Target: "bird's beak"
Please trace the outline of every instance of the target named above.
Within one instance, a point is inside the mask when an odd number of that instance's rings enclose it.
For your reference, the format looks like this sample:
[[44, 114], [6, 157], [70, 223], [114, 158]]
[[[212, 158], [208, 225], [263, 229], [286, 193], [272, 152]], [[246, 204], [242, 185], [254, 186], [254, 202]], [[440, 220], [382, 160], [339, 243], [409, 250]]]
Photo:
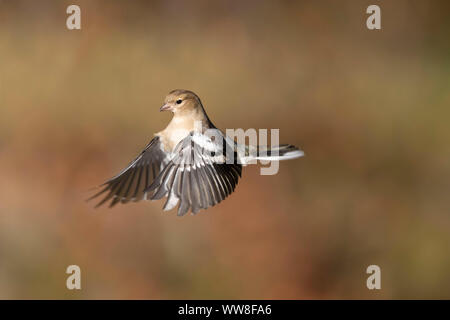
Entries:
[[172, 109], [170, 105], [166, 103], [165, 105], [164, 103], [164, 105], [160, 107], [160, 111], [172, 110], [170, 109]]

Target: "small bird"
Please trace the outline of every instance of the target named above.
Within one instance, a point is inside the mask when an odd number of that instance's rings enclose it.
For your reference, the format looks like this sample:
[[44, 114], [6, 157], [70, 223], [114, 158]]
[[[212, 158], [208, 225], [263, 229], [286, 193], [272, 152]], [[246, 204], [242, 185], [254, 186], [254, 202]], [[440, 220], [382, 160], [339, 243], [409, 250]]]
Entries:
[[165, 98], [164, 105], [160, 107], [160, 111], [169, 111], [173, 112], [173, 118], [165, 129], [157, 133], [136, 159], [118, 174], [99, 186], [103, 189], [87, 200], [104, 195], [103, 199], [95, 206], [97, 207], [110, 200], [110, 208], [120, 202], [125, 203], [130, 201], [153, 200], [167, 197], [163, 210], [170, 210], [178, 206], [178, 216], [184, 215], [191, 209], [193, 215], [199, 211], [215, 205], [222, 201], [234, 191], [242, 172], [242, 167], [259, 159], [270, 160], [274, 161], [297, 158], [303, 156], [303, 152], [294, 146], [287, 144], [277, 146], [269, 149], [264, 146], [250, 146], [240, 145], [225, 135], [213, 125], [206, 113], [200, 99], [193, 91], [178, 89], [170, 92]]

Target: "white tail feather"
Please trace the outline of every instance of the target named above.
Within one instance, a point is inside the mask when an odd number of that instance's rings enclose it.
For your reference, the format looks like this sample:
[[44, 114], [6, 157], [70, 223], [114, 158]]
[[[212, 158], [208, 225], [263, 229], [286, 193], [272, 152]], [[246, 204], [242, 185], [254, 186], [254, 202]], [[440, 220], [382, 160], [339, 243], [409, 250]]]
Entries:
[[295, 151], [290, 151], [282, 155], [264, 156], [257, 156], [256, 159], [259, 160], [270, 161], [283, 160], [287, 160], [299, 158], [303, 156], [304, 156], [304, 152], [300, 150], [293, 150]]

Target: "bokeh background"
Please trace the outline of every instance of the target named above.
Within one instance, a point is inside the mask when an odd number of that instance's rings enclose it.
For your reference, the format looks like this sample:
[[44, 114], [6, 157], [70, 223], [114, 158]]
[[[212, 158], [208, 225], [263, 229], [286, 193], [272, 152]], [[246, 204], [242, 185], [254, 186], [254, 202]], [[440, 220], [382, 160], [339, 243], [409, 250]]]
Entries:
[[[0, 1], [0, 299], [46, 299], [227, 299], [450, 298], [450, 125], [450, 26], [448, 1], [180, 1], [29, 1]], [[306, 151], [305, 158], [281, 163], [278, 175], [260, 176], [258, 166], [246, 167], [236, 192], [222, 204], [193, 216], [177, 217], [175, 211], [162, 213], [162, 202], [143, 202], [93, 210], [94, 203], [85, 203], [91, 189], [123, 168], [170, 119], [170, 114], [157, 112], [166, 94], [174, 88], [191, 89], [200, 95], [211, 118], [219, 128], [280, 128], [281, 142], [296, 144]], [[372, 3], [382, 6], [382, 31], [369, 31], [366, 27], [366, 7]], [[82, 267], [82, 291], [66, 290], [66, 267], [74, 263]], [[82, 30], [66, 30], [66, 7], [77, 3], [82, 9]], [[366, 288], [366, 268], [373, 263], [382, 267], [382, 289], [370, 291]]]

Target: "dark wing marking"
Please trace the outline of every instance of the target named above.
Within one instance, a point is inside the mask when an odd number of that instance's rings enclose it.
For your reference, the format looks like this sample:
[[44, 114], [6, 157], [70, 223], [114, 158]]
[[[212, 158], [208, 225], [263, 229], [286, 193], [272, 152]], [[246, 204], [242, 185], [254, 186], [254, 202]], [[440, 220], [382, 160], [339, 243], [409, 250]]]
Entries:
[[[192, 132], [176, 146], [171, 160], [149, 187], [144, 192], [154, 191], [151, 200], [167, 197], [163, 210], [170, 210], [178, 205], [178, 215], [184, 215], [191, 209], [194, 214], [201, 210], [216, 205], [233, 192], [241, 175], [242, 167], [237, 161], [237, 156], [234, 151], [234, 146], [221, 135], [222, 144], [216, 143], [205, 135]], [[230, 161], [230, 155], [234, 156], [234, 161]]]
[[105, 197], [95, 206], [98, 207], [111, 199], [109, 206], [111, 207], [120, 202], [125, 203], [132, 201], [138, 201], [143, 199], [147, 199], [147, 192], [143, 192], [154, 180], [158, 175], [164, 166], [168, 163], [169, 159], [168, 155], [162, 150], [159, 137], [155, 137], [150, 142], [136, 159], [132, 161], [129, 165], [118, 174], [101, 185], [102, 190], [87, 200], [90, 200], [106, 193]]

